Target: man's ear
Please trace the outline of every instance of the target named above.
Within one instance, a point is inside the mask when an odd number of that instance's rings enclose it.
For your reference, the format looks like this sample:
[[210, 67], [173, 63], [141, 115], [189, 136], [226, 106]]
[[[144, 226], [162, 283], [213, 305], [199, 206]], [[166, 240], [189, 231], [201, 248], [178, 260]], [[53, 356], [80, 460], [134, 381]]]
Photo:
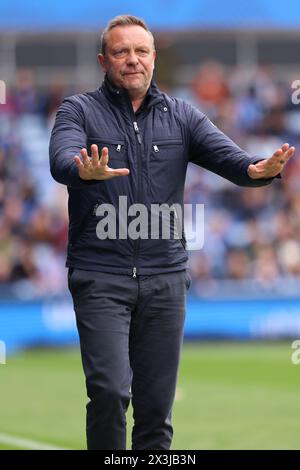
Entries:
[[156, 54], [156, 50], [154, 50], [153, 57], [154, 62], [153, 65], [153, 71], [155, 68], [155, 64]]
[[107, 70], [106, 64], [105, 57], [102, 53], [99, 53], [97, 56], [98, 61], [104, 72], [108, 71]]

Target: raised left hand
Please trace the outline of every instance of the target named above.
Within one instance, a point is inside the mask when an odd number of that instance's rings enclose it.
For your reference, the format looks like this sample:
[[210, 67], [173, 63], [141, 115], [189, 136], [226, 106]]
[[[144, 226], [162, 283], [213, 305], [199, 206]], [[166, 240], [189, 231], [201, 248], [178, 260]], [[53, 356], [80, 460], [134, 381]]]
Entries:
[[249, 176], [254, 179], [269, 178], [277, 176], [281, 172], [288, 161], [294, 155], [295, 151], [295, 147], [290, 147], [288, 143], [284, 143], [282, 147], [274, 152], [272, 156], [266, 159], [262, 160], [255, 164], [250, 164], [247, 170]]

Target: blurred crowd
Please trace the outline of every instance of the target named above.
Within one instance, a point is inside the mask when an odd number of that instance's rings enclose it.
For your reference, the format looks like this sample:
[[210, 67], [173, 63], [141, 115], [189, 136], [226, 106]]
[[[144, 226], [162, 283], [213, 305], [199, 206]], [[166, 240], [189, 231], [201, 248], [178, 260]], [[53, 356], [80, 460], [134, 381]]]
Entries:
[[[194, 165], [189, 165], [185, 195], [185, 203], [204, 203], [204, 247], [199, 251], [190, 251], [190, 267], [193, 279], [192, 290], [196, 296], [220, 295], [220, 290], [227, 288], [232, 295], [244, 288], [275, 294], [290, 289], [291, 295], [298, 295], [300, 279], [300, 163], [298, 158], [300, 145], [300, 106], [292, 103], [292, 77], [281, 80], [270, 67], [262, 67], [255, 70], [225, 70], [218, 62], [203, 63], [189, 85], [166, 90], [169, 94], [186, 99], [204, 112], [223, 131], [250, 154], [266, 158], [285, 142], [296, 147], [296, 155], [288, 164], [281, 179], [277, 179], [269, 186], [255, 189], [238, 187], [217, 176]], [[50, 176], [48, 162], [48, 142], [56, 111], [63, 97], [77, 92], [58, 84], [45, 90], [36, 88], [32, 73], [28, 70], [20, 70], [14, 87], [8, 91], [6, 104], [0, 106], [0, 295], [5, 295], [8, 291], [24, 298], [65, 293], [66, 287], [65, 261], [68, 225], [66, 188], [55, 183]]]

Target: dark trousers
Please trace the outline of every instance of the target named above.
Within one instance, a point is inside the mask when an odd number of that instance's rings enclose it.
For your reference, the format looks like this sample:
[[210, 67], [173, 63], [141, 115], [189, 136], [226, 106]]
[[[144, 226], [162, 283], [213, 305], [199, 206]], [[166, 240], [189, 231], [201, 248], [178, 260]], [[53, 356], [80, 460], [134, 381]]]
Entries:
[[69, 268], [69, 286], [73, 299], [77, 325], [79, 333], [82, 361], [86, 379], [87, 394], [90, 400], [87, 406], [87, 446], [89, 450], [126, 449], [126, 418], [125, 414], [131, 398], [133, 409], [134, 425], [132, 433], [132, 449], [170, 449], [173, 433], [171, 422], [171, 413], [175, 392], [185, 316], [186, 293], [190, 283], [190, 276], [186, 271], [135, 277]]

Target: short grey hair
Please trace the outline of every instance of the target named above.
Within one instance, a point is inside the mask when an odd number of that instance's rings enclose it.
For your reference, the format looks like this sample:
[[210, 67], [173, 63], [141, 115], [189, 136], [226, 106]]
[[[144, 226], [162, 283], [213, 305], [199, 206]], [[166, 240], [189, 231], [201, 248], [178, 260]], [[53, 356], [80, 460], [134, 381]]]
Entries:
[[104, 56], [105, 54], [107, 43], [107, 35], [109, 31], [118, 26], [129, 26], [133, 25], [140, 26], [147, 31], [151, 38], [153, 43], [153, 49], [155, 49], [154, 39], [153, 35], [146, 24], [144, 20], [138, 17], [131, 15], [119, 15], [109, 21], [107, 25], [103, 31], [101, 35], [101, 52]]

